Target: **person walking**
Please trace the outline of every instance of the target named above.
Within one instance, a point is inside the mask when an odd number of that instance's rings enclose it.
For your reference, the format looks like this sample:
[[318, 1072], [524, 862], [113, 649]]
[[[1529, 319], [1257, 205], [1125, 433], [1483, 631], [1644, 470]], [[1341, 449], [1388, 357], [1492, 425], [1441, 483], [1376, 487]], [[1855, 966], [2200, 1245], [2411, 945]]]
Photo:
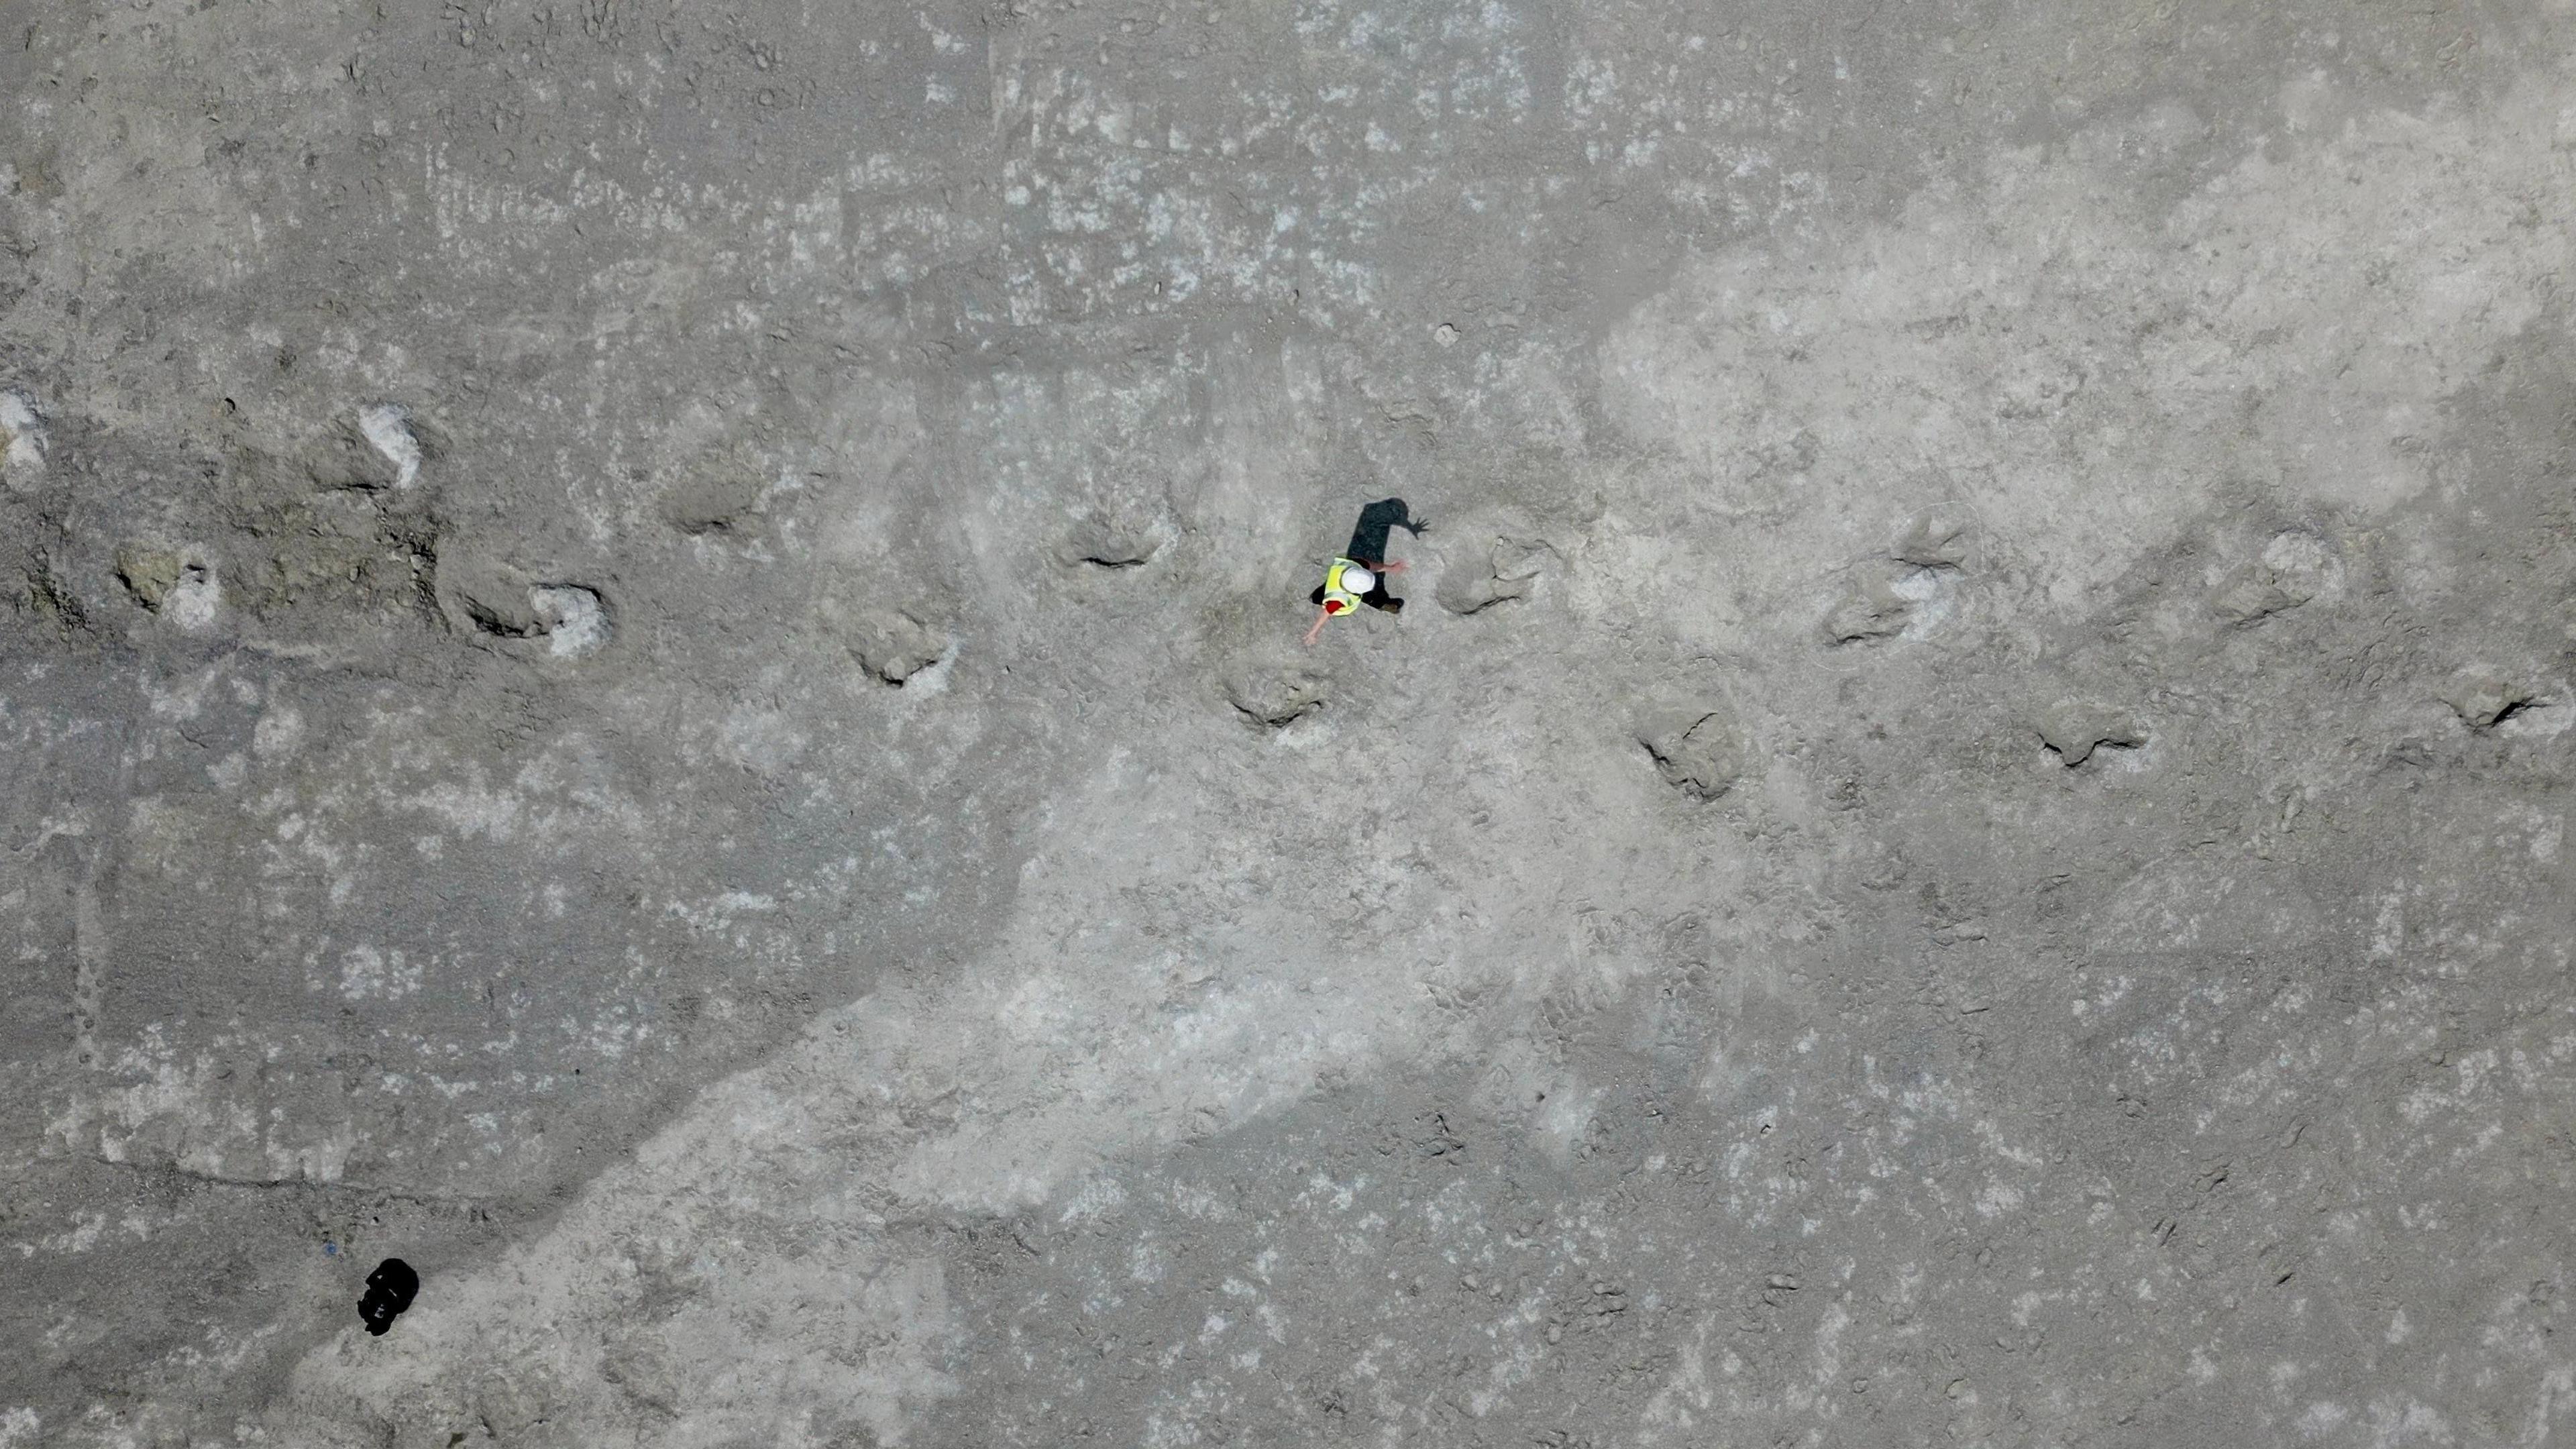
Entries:
[[1392, 529], [1398, 526], [1417, 536], [1427, 529], [1427, 523], [1412, 517], [1402, 498], [1391, 498], [1368, 504], [1362, 511], [1347, 551], [1329, 561], [1324, 580], [1309, 597], [1321, 610], [1302, 641], [1311, 648], [1327, 621], [1365, 604], [1392, 615], [1400, 614], [1405, 602], [1388, 591], [1386, 577], [1406, 568], [1405, 562], [1385, 560]]
[[1327, 620], [1352, 611], [1363, 602], [1390, 614], [1400, 614], [1405, 601], [1389, 593], [1383, 575], [1400, 571], [1406, 566], [1403, 562], [1370, 564], [1339, 555], [1329, 564], [1324, 582], [1314, 590], [1309, 599], [1320, 606], [1320, 613], [1304, 637], [1304, 645], [1313, 646]]

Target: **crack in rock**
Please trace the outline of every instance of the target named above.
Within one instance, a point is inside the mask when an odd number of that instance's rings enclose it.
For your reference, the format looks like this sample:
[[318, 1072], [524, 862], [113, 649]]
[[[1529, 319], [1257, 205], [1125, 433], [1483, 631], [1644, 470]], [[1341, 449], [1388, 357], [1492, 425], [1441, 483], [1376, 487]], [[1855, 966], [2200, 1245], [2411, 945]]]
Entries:
[[2032, 724], [2044, 747], [2058, 755], [2062, 764], [2071, 769], [2082, 765], [2102, 748], [2126, 750], [2144, 747], [2149, 738], [2142, 726], [2114, 711], [2090, 705], [2062, 704], [2042, 713]]
[[1744, 767], [1744, 747], [1729, 714], [1717, 708], [1696, 708], [1664, 713], [1640, 728], [1637, 737], [1666, 783], [1697, 800], [1713, 800], [1726, 794], [1740, 778]]

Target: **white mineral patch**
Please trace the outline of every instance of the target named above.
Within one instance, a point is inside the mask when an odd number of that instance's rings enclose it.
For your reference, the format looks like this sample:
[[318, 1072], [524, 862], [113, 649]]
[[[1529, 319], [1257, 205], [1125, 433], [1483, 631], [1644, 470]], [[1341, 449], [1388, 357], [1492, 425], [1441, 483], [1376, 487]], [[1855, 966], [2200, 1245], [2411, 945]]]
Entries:
[[411, 487], [416, 481], [423, 457], [421, 446], [410, 426], [408, 410], [396, 404], [379, 403], [363, 407], [358, 414], [361, 432], [377, 452], [395, 465], [398, 470], [394, 485], [398, 489]]
[[45, 426], [31, 396], [21, 389], [0, 389], [0, 475], [17, 482], [42, 471], [46, 465], [47, 439]]
[[263, 759], [279, 758], [293, 753], [305, 736], [305, 722], [300, 712], [291, 707], [277, 707], [262, 716], [253, 732], [253, 753]]
[[559, 658], [583, 658], [595, 653], [609, 642], [613, 630], [598, 594], [586, 588], [563, 585], [540, 585], [529, 590], [530, 605], [538, 620], [546, 626], [550, 655]]
[[202, 565], [191, 565], [171, 589], [164, 602], [164, 610], [170, 619], [189, 632], [202, 632], [213, 625], [220, 610], [222, 595], [220, 583], [212, 569]]
[[1954, 569], [1918, 568], [1890, 584], [1891, 591], [1914, 606], [1909, 613], [1902, 634], [1906, 639], [1921, 639], [1936, 631], [1951, 620], [1957, 612], [1956, 592], [1959, 573]]

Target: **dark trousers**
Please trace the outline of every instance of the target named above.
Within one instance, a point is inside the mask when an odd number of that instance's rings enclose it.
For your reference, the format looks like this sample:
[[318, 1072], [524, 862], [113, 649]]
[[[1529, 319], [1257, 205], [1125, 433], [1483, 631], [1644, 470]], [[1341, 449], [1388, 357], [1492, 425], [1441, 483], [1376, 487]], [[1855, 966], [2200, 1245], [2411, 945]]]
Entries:
[[[1401, 613], [1405, 600], [1394, 596], [1389, 592], [1381, 575], [1378, 581], [1368, 593], [1358, 596], [1362, 603], [1389, 613]], [[1310, 594], [1310, 601], [1320, 607], [1324, 603], [1325, 593], [1323, 586], [1319, 585]]]

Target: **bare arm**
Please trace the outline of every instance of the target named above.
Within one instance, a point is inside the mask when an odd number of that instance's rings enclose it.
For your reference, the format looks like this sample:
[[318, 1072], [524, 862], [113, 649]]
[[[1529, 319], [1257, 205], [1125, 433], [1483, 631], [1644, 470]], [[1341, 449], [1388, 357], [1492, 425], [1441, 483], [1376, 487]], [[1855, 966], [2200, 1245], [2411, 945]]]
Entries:
[[1320, 610], [1317, 618], [1305, 635], [1302, 642], [1305, 647], [1312, 647], [1331, 614], [1329, 610]]

